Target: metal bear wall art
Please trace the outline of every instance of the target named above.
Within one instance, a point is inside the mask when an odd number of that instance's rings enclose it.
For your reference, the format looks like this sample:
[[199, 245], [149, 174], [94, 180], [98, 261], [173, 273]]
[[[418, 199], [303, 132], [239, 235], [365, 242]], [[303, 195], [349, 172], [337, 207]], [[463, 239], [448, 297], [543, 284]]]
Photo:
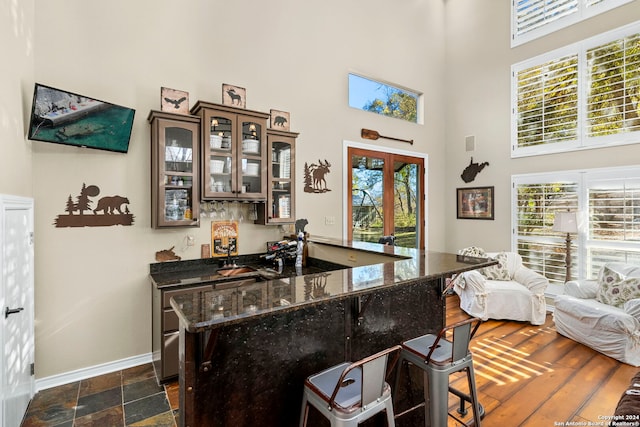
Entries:
[[97, 200], [97, 204], [95, 208], [91, 208], [93, 201], [91, 198], [96, 197], [100, 194], [100, 190], [98, 186], [92, 185], [87, 186], [83, 183], [80, 193], [75, 199], [69, 194], [64, 211], [67, 213], [56, 216], [54, 223], [57, 228], [68, 227], [88, 227], [103, 226], [122, 225], [129, 226], [133, 224], [134, 217], [129, 210], [129, 198], [117, 195], [111, 196], [104, 196]]

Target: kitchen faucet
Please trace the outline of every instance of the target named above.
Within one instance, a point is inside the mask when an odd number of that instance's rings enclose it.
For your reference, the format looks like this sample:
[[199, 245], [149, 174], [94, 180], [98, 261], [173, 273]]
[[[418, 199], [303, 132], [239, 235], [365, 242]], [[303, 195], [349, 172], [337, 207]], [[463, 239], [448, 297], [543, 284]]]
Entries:
[[225, 263], [225, 267], [237, 267], [236, 263], [235, 262], [231, 257], [231, 246], [230, 242], [227, 246], [227, 258]]

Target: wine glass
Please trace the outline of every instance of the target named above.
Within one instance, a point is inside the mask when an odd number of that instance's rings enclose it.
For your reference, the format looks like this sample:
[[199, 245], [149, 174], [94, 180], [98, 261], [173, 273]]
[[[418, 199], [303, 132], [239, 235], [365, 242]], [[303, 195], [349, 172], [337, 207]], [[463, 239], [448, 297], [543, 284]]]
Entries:
[[223, 219], [227, 219], [227, 210], [225, 207], [226, 202], [218, 202], [220, 203], [220, 207], [218, 210], [219, 215], [220, 213], [220, 218]]
[[244, 212], [245, 203], [238, 203], [238, 219], [241, 224], [244, 220], [245, 219]]

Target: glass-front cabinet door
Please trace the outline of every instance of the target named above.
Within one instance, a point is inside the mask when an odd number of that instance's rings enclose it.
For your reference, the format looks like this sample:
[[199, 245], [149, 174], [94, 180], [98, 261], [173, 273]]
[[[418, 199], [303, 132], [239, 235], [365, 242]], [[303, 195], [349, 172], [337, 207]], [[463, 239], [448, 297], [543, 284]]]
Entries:
[[198, 147], [200, 121], [198, 117], [152, 111], [149, 117], [152, 128], [151, 137], [152, 141], [152, 224], [154, 228], [164, 227], [199, 226], [198, 178], [199, 174]]
[[202, 189], [204, 198], [219, 198], [230, 197], [234, 195], [235, 183], [235, 166], [233, 158], [233, 145], [235, 129], [235, 115], [222, 112], [215, 112], [207, 116], [203, 141], [203, 176]]
[[264, 198], [263, 179], [265, 175], [263, 168], [263, 162], [265, 150], [265, 143], [264, 139], [265, 125], [254, 120], [250, 117], [241, 117], [241, 124], [242, 138], [238, 152], [241, 152], [239, 170], [239, 191], [243, 198]]
[[266, 131], [268, 114], [198, 101], [192, 111], [201, 117], [203, 125], [202, 150], [202, 190], [201, 195], [203, 200], [265, 200], [266, 196], [265, 176], [266, 142]]
[[295, 222], [295, 141], [298, 133], [268, 129], [267, 133], [268, 151], [267, 155], [268, 171], [267, 177], [268, 181], [267, 202], [263, 212], [259, 214], [257, 222], [263, 224], [278, 224]]

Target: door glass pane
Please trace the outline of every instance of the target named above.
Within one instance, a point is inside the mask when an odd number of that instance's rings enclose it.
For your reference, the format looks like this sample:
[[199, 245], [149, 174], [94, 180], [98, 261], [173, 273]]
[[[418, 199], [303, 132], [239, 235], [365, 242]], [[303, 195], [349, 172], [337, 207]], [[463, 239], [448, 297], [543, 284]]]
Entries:
[[192, 167], [193, 147], [192, 145], [193, 137], [192, 132], [184, 128], [172, 127], [167, 127], [165, 131], [165, 171], [192, 173]]
[[272, 174], [273, 178], [283, 179], [287, 179], [291, 178], [291, 144], [284, 142], [277, 141], [272, 144]]
[[380, 158], [353, 155], [351, 159], [352, 171], [352, 229], [354, 241], [378, 242], [383, 235], [384, 218], [383, 203], [384, 186], [383, 179], [384, 160]]
[[193, 134], [190, 130], [178, 127], [166, 127], [165, 132], [165, 174], [163, 179], [164, 195], [165, 221], [171, 221], [192, 220], [193, 203], [193, 143], [194, 139]]
[[421, 214], [419, 210], [420, 205], [416, 196], [419, 192], [418, 183], [418, 165], [396, 160], [394, 163], [394, 228], [395, 244], [398, 246], [414, 248], [418, 248], [418, 230], [417, 225], [419, 221]]
[[210, 174], [210, 186], [212, 192], [231, 192], [233, 167], [232, 158], [230, 154], [216, 153], [212, 153], [209, 166]]
[[273, 195], [272, 218], [291, 218], [291, 182], [273, 181], [271, 190]]
[[261, 160], [254, 158], [242, 158], [241, 165], [242, 163], [242, 188], [239, 190], [244, 193], [260, 193], [262, 184], [261, 177], [262, 179], [262, 164]]
[[227, 193], [232, 191], [232, 185], [233, 167], [231, 151], [231, 143], [233, 131], [233, 122], [227, 118], [218, 116], [214, 116], [210, 118], [209, 129], [209, 158], [204, 162], [205, 173], [209, 178], [209, 182], [204, 185], [208, 185], [207, 192], [220, 193]]
[[260, 136], [262, 133], [262, 126], [258, 123], [247, 121], [242, 121], [242, 147], [241, 174], [242, 172], [241, 186], [238, 190], [244, 193], [260, 193], [262, 190], [262, 178], [261, 145]]

